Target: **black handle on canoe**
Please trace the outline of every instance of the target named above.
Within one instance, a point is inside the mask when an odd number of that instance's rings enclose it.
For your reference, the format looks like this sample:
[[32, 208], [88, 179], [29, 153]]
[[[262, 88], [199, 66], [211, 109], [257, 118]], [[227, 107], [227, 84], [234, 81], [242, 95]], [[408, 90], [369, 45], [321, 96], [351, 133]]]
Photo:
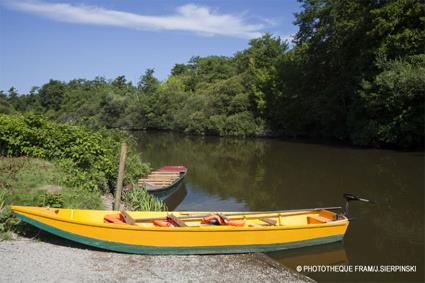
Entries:
[[345, 198], [346, 202], [344, 214], [346, 216], [348, 216], [349, 208], [349, 202], [352, 201], [358, 201], [365, 202], [369, 203], [374, 204], [376, 203], [374, 201], [363, 198], [357, 196], [352, 193], [344, 193], [343, 196]]

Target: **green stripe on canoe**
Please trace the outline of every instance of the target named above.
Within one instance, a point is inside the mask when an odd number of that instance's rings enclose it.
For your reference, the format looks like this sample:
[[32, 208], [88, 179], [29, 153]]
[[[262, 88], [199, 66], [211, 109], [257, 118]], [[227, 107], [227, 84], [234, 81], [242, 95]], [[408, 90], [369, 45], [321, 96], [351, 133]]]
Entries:
[[133, 245], [108, 241], [101, 240], [82, 236], [62, 230], [56, 228], [45, 224], [20, 214], [16, 214], [17, 217], [26, 222], [38, 228], [64, 238], [80, 243], [98, 248], [121, 252], [139, 254], [154, 254], [158, 255], [169, 254], [215, 254], [234, 253], [265, 252], [276, 251], [315, 245], [330, 243], [342, 240], [344, 235], [338, 235], [319, 238], [288, 243], [256, 245], [239, 245], [217, 246], [207, 246], [181, 247], [167, 246], [161, 247], [155, 246]]

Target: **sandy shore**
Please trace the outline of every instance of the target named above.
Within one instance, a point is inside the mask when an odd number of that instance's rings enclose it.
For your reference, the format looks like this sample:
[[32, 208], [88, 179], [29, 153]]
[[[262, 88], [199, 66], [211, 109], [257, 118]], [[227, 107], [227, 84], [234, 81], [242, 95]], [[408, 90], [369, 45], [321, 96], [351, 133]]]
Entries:
[[51, 237], [46, 239], [36, 240], [21, 238], [17, 240], [0, 242], [0, 282], [224, 282], [314, 282], [314, 281], [283, 266], [262, 254], [220, 255], [196, 256], [152, 256], [124, 254], [91, 249], [56, 237]]

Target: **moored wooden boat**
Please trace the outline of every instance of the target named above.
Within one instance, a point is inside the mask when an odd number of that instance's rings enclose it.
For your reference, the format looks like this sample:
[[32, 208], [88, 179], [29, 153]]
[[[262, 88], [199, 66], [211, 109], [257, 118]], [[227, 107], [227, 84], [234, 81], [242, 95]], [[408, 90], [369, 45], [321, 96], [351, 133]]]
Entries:
[[[281, 250], [327, 243], [342, 240], [350, 221], [344, 216], [333, 212], [329, 209], [313, 209], [273, 212], [229, 212], [217, 213], [195, 212], [124, 212], [49, 208], [18, 206], [11, 207], [18, 218], [41, 229], [67, 239], [99, 248], [128, 253], [153, 254], [200, 254], [260, 252]], [[211, 225], [217, 217], [224, 221], [223, 225]]]
[[138, 184], [144, 186], [149, 193], [153, 194], [162, 199], [170, 195], [166, 192], [177, 187], [181, 182], [187, 173], [187, 168], [184, 166], [174, 166], [168, 165], [160, 168], [152, 172], [146, 176], [138, 180]]

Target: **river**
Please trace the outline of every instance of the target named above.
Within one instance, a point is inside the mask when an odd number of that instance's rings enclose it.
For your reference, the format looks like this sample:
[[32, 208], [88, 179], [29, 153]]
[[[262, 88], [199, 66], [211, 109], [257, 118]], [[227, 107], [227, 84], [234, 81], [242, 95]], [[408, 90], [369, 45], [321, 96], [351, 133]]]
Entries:
[[149, 162], [154, 169], [166, 164], [185, 165], [189, 170], [182, 187], [166, 202], [169, 208], [175, 210], [254, 211], [306, 208], [344, 205], [343, 192], [350, 192], [375, 201], [375, 205], [364, 203], [350, 203], [350, 215], [355, 218], [351, 223], [343, 242], [326, 245], [272, 253], [268, 255], [294, 269], [299, 265], [341, 265], [346, 267], [391, 265], [416, 266], [416, 272], [337, 272], [333, 271], [319, 272], [305, 270], [305, 274], [321, 282], [326, 281], [422, 281], [424, 274], [424, 152], [406, 152], [282, 141], [278, 139], [244, 139], [209, 137], [196, 137], [166, 132], [141, 132], [135, 134], [143, 160]]

